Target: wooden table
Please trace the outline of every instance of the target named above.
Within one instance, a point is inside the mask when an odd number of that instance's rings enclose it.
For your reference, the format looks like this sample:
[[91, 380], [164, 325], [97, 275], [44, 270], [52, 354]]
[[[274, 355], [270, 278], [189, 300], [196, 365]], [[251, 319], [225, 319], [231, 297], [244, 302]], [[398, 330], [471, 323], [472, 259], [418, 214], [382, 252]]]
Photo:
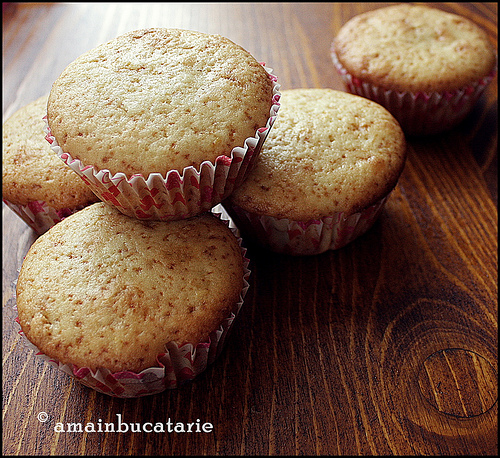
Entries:
[[[219, 359], [201, 377], [177, 390], [143, 398], [127, 400], [109, 397], [86, 388], [35, 357], [23, 344], [14, 323], [15, 283], [22, 259], [36, 235], [10, 210], [3, 207], [3, 453], [9, 455], [383, 455], [484, 455], [497, 453], [497, 84], [496, 78], [470, 115], [457, 129], [439, 136], [410, 140], [407, 165], [378, 222], [368, 233], [343, 249], [311, 257], [292, 257], [274, 254], [247, 243], [251, 270], [251, 286], [228, 345]], [[385, 5], [381, 3], [236, 3], [232, 4], [148, 3], [43, 3], [3, 6], [3, 117], [45, 93], [66, 65], [85, 51], [126, 31], [151, 26], [186, 28], [225, 35], [273, 68], [283, 88], [324, 87], [344, 89], [329, 57], [330, 42], [343, 23], [356, 14]], [[483, 27], [495, 44], [497, 39], [497, 3], [436, 3], [437, 7], [467, 16]], [[119, 422], [138, 424], [140, 432], [98, 432], [106, 424]], [[188, 423], [205, 424], [209, 432], [180, 432]], [[79, 432], [67, 423], [80, 424], [88, 430]], [[153, 430], [161, 422], [166, 431]]]

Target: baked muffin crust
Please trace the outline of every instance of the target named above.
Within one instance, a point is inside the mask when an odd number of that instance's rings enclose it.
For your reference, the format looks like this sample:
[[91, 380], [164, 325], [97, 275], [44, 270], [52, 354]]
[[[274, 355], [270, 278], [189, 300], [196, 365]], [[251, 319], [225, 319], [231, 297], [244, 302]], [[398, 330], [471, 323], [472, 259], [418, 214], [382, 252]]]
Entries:
[[376, 86], [394, 90], [416, 92], [436, 92], [457, 90], [486, 76], [494, 69], [496, 61], [496, 53], [486, 34], [478, 25], [463, 17], [426, 6], [400, 4], [367, 12], [354, 17], [343, 26], [334, 40], [333, 47], [339, 61], [351, 74]]
[[129, 370], [137, 372], [156, 365], [156, 356], [165, 352], [165, 344], [171, 341], [196, 344], [205, 340], [230, 313], [238, 302], [243, 285], [243, 260], [238, 241], [226, 224], [211, 214], [173, 222], [144, 222], [126, 216], [103, 203], [96, 203], [67, 218], [36, 240], [25, 258], [17, 285], [17, 304], [21, 328], [29, 340], [47, 355], [67, 364], [95, 369], [103, 367], [113, 371]]
[[43, 201], [56, 210], [75, 208], [98, 201], [98, 199], [78, 175], [63, 163], [51, 149], [45, 138], [43, 118], [46, 114], [48, 96], [43, 96], [19, 109], [3, 123], [2, 180], [2, 188], [3, 198], [17, 205], [25, 205], [34, 201]]
[[191, 165], [198, 169], [201, 163], [207, 160], [213, 162], [220, 155], [229, 156], [234, 147], [243, 146], [246, 138], [255, 136], [257, 129], [266, 126], [272, 104], [273, 83], [269, 75], [251, 54], [225, 37], [187, 30], [152, 28], [127, 33], [89, 51], [78, 58], [67, 67], [53, 84], [48, 105], [48, 124], [61, 149], [85, 164], [128, 175], [158, 173], [164, 175], [170, 170], [181, 170]]
[[280, 114], [262, 149], [255, 166], [244, 183], [229, 198], [231, 203], [255, 214], [302, 221], [328, 216], [336, 212], [344, 212], [349, 215], [377, 202], [395, 186], [403, 168], [406, 156], [405, 138], [398, 123], [386, 109], [367, 99], [340, 91], [329, 89], [293, 89], [282, 91]]

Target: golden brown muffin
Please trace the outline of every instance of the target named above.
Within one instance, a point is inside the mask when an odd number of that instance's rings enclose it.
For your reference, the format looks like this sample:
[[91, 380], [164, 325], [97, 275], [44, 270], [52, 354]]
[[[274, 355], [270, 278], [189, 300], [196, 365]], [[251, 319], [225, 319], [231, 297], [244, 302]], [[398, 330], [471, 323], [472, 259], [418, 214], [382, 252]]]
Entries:
[[496, 61], [496, 53], [486, 34], [478, 25], [463, 17], [445, 12], [435, 8], [405, 4], [400, 4], [367, 12], [354, 17], [343, 26], [334, 40], [333, 49], [339, 61], [348, 72], [358, 78], [376, 86], [399, 91], [415, 91], [431, 92], [452, 91], [466, 86], [486, 76], [494, 69]]
[[174, 222], [143, 222], [126, 216], [103, 203], [97, 203], [67, 218], [36, 240], [24, 260], [17, 284], [17, 304], [20, 325], [27, 338], [46, 355], [63, 363], [92, 369], [105, 368], [112, 372], [125, 370], [138, 372], [155, 365], [157, 356], [166, 351], [166, 344], [173, 341], [179, 344], [204, 342], [208, 337], [233, 310], [239, 300], [243, 285], [243, 257], [238, 241], [226, 224], [211, 214]]
[[404, 136], [397, 122], [387, 110], [372, 101], [347, 93], [330, 89], [295, 89], [282, 91], [280, 114], [264, 145], [255, 167], [249, 174], [247, 179], [229, 198], [230, 202], [252, 213], [300, 221], [305, 221], [330, 215], [336, 212], [343, 212], [347, 215], [357, 212], [379, 201], [394, 188], [403, 169], [406, 153]]
[[341, 28], [332, 45], [332, 59], [349, 92], [371, 99], [388, 109], [408, 135], [425, 135], [441, 133], [454, 127], [466, 118], [485, 89], [491, 82], [496, 72], [496, 52], [484, 31], [470, 20], [435, 8], [405, 4], [399, 4], [367, 12], [354, 17]]
[[66, 68], [53, 84], [48, 103], [48, 121], [51, 131], [62, 150], [83, 163], [113, 173], [122, 172], [127, 175], [161, 173], [164, 177], [169, 170], [181, 171], [186, 167], [193, 166], [198, 169], [203, 161], [215, 162], [218, 156], [229, 156], [234, 147], [243, 147], [245, 139], [255, 136], [257, 129], [265, 127], [270, 115], [273, 96], [273, 82], [266, 70], [248, 52], [225, 37], [187, 30], [154, 28], [129, 32], [91, 50], [79, 57]]
[[44, 96], [23, 107], [16, 112], [3, 123], [3, 146], [2, 159], [3, 163], [2, 190], [4, 199], [16, 205], [27, 205], [35, 201], [44, 202], [55, 210], [72, 209], [80, 208], [97, 201], [97, 198], [77, 174], [64, 164], [51, 149], [45, 138], [43, 118], [46, 114], [48, 96]]
[[243, 234], [273, 251], [295, 255], [312, 255], [343, 247], [368, 230], [376, 220], [389, 194], [396, 185], [405, 163], [406, 148], [404, 135], [398, 123], [386, 109], [370, 100], [347, 93], [330, 89], [296, 89], [282, 91], [280, 115], [246, 181], [223, 202]]

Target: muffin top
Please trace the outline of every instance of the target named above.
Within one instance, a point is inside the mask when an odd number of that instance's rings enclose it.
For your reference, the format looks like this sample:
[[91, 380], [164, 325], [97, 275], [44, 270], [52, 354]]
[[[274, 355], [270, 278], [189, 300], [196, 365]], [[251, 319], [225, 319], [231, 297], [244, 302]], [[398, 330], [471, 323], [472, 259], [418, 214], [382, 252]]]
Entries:
[[305, 221], [331, 215], [336, 212], [355, 213], [378, 201], [393, 189], [403, 169], [406, 155], [405, 138], [399, 124], [385, 108], [367, 99], [347, 93], [330, 89], [294, 89], [282, 91], [280, 113], [248, 178], [229, 198], [230, 202], [252, 213], [298, 221]]
[[416, 92], [451, 91], [461, 88], [486, 76], [496, 67], [496, 53], [485, 32], [473, 22], [463, 17], [445, 12], [435, 8], [405, 4], [399, 4], [364, 13], [354, 17], [341, 28], [333, 43], [333, 48], [339, 61], [349, 73], [377, 86], [395, 90]]
[[43, 118], [46, 114], [48, 96], [43, 96], [18, 110], [3, 123], [3, 149], [2, 153], [3, 169], [2, 183], [3, 191], [3, 198], [17, 205], [25, 205], [34, 201], [43, 201], [53, 208], [59, 210], [87, 205], [98, 200], [90, 189], [77, 174], [64, 164], [51, 149], [45, 137]]
[[230, 313], [238, 302], [243, 285], [243, 257], [238, 241], [227, 224], [211, 214], [174, 222], [144, 222], [126, 216], [104, 203], [96, 203], [66, 218], [35, 241], [23, 262], [17, 285], [17, 303], [20, 325], [27, 338], [45, 354], [64, 363], [94, 369], [103, 367], [113, 371], [139, 371], [156, 365], [156, 357], [165, 352], [165, 344], [171, 341], [196, 344], [204, 341]]
[[79, 57], [66, 68], [53, 84], [48, 103], [48, 122], [52, 133], [63, 151], [80, 160], [83, 164], [128, 175], [158, 173], [165, 175], [169, 170], [178, 170], [181, 174], [184, 167], [193, 166], [198, 169], [202, 161], [212, 161], [221, 155], [230, 156], [233, 147], [243, 147], [245, 139], [255, 136], [258, 128], [265, 127], [271, 111], [274, 83], [264, 67], [248, 52], [225, 37], [187, 30], [154, 28], [129, 32], [91, 50]]

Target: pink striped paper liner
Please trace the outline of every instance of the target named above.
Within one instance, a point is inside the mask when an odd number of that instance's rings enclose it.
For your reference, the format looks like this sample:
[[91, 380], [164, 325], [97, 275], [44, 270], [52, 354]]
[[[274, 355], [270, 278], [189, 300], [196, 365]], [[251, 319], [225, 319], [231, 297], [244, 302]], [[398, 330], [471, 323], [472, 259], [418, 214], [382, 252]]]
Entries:
[[339, 249], [350, 243], [363, 234], [373, 226], [384, 206], [388, 195], [378, 202], [357, 213], [347, 215], [343, 212], [338, 212], [325, 217], [303, 221], [297, 221], [285, 218], [276, 218], [271, 216], [261, 215], [249, 212], [238, 206], [229, 202], [223, 202], [227, 210], [240, 229], [244, 237], [248, 236], [264, 247], [274, 252], [298, 256], [305, 255], [316, 255], [326, 251]]
[[13, 211], [29, 226], [35, 231], [37, 235], [41, 235], [53, 226], [68, 216], [84, 208], [86, 205], [81, 205], [74, 208], [66, 208], [57, 210], [43, 201], [38, 200], [32, 201], [25, 205], [15, 204], [5, 199], [3, 199], [4, 204]]
[[457, 90], [441, 92], [405, 92], [387, 89], [370, 83], [352, 75], [340, 62], [333, 48], [332, 42], [331, 55], [335, 67], [342, 79], [348, 92], [370, 99], [383, 106], [397, 119], [405, 133], [409, 135], [424, 135], [440, 133], [449, 130], [461, 122], [471, 111], [477, 101], [497, 73], [497, 65], [491, 73], [478, 81]]

